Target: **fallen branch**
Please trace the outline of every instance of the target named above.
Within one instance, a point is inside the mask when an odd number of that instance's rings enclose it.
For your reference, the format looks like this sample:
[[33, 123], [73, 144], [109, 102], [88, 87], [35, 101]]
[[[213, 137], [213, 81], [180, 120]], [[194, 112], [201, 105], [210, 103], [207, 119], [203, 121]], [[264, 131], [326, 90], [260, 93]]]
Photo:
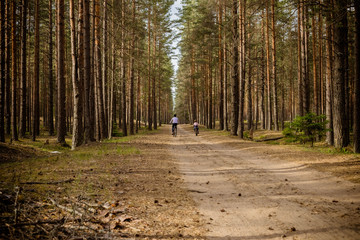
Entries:
[[54, 184], [69, 183], [73, 182], [75, 180], [73, 179], [69, 179], [67, 180], [58, 181], [48, 182], [21, 182], [21, 184], [26, 184], [30, 185], [39, 184], [46, 184], [50, 185]]
[[17, 224], [18, 214], [18, 198], [21, 191], [21, 187], [15, 187], [16, 194], [15, 198], [14, 207], [14, 223]]
[[273, 138], [259, 140], [255, 140], [255, 142], [262, 142], [271, 141], [278, 140], [284, 138], [284, 136], [279, 137]]
[[76, 210], [77, 209], [72, 209], [64, 206], [57, 203], [56, 202], [56, 201], [50, 198], [49, 199], [52, 203], [54, 205], [62, 209], [71, 213], [73, 213], [79, 215], [81, 217], [83, 216], [83, 212], [82, 214], [81, 212]]

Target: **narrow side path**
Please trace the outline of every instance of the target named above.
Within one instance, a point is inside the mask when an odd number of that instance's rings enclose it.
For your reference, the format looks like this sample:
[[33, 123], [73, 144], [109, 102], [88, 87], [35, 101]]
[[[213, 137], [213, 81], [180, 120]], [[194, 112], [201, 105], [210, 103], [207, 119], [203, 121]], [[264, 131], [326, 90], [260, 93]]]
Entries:
[[201, 133], [197, 138], [188, 126], [180, 125], [178, 132], [178, 137], [170, 139], [172, 144], [170, 151], [178, 161], [188, 187], [198, 205], [199, 210], [208, 224], [208, 239], [283, 239], [359, 239], [360, 233], [360, 189], [358, 185], [309, 168], [301, 164], [287, 161], [283, 159], [254, 153], [246, 142], [239, 148], [232, 147], [227, 143], [240, 140], [223, 137], [223, 141], [213, 138], [208, 133], [206, 138]]

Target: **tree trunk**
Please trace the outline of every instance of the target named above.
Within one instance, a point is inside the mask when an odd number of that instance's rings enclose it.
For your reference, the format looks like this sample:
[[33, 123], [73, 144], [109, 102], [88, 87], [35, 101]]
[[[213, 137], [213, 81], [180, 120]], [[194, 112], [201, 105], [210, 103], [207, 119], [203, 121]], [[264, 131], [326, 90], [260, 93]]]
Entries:
[[313, 110], [316, 115], [320, 114], [319, 113], [318, 88], [317, 68], [316, 59], [316, 52], [317, 54], [316, 43], [317, 39], [316, 34], [316, 27], [315, 14], [313, 11], [312, 20], [312, 37], [313, 35], [312, 44], [312, 49], [313, 69], [313, 93], [314, 99]]
[[[80, 58], [78, 59], [76, 47], [77, 46], [76, 35], [76, 28], [74, 8], [74, 0], [70, 0], [70, 15], [71, 37], [71, 50], [72, 64], [71, 73], [73, 86], [74, 108], [73, 130], [72, 143], [72, 150], [81, 145], [83, 141], [83, 137], [82, 112], [82, 95], [81, 80], [78, 73], [78, 65], [81, 60]], [[82, 16], [82, 7], [80, 7], [79, 12], [79, 22]], [[80, 27], [79, 30], [83, 30]]]
[[122, 21], [122, 32], [121, 30], [122, 40], [121, 47], [122, 47], [121, 51], [122, 71], [122, 98], [122, 128], [123, 136], [127, 136], [127, 120], [126, 115], [127, 110], [126, 105], [126, 73], [125, 54], [125, 32], [124, 28], [125, 24], [125, 8], [126, 4], [124, 0], [122, 0], [122, 13], [121, 17]]
[[18, 141], [17, 122], [17, 55], [16, 34], [16, 0], [12, 0], [11, 7], [12, 14], [11, 29], [12, 52], [12, 61], [11, 59], [12, 72], [11, 76], [12, 80], [12, 92], [11, 111], [11, 116], [12, 136], [12, 140]]
[[104, 107], [104, 115], [103, 130], [104, 134], [103, 138], [108, 138], [108, 133], [109, 111], [109, 103], [106, 98], [107, 94], [108, 82], [108, 50], [107, 52], [108, 46], [108, 24], [107, 15], [108, 9], [107, 4], [107, 0], [103, 0], [103, 8], [102, 25], [103, 23], [102, 30], [102, 41], [103, 39], [102, 46], [102, 58], [101, 62], [102, 66], [102, 86], [101, 84], [102, 92], [102, 99]]
[[91, 133], [94, 126], [92, 126], [91, 115], [92, 117], [91, 110], [90, 98], [91, 92], [90, 88], [91, 82], [91, 66], [90, 59], [91, 61], [90, 51], [91, 47], [90, 46], [90, 0], [81, 0], [84, 10], [84, 26], [83, 30], [84, 38], [84, 46], [83, 44], [84, 50], [84, 142], [87, 143], [93, 140], [93, 136]]
[[298, 0], [298, 48], [298, 53], [297, 51], [298, 57], [298, 72], [297, 70], [298, 76], [298, 110], [297, 115], [299, 116], [303, 116], [304, 112], [303, 107], [303, 86], [302, 67], [302, 25], [302, 5], [301, 0]]
[[347, 34], [347, 0], [335, 0], [334, 19], [339, 20], [335, 23], [334, 32], [334, 51], [335, 55], [334, 62], [334, 93], [333, 112], [334, 120], [333, 124], [334, 134], [334, 146], [337, 148], [342, 148], [347, 146], [346, 136], [346, 112], [344, 107], [345, 105], [345, 68], [345, 64], [347, 56], [345, 46], [346, 48]]
[[53, 75], [53, 31], [52, 14], [53, 4], [52, 0], [49, 0], [49, 43], [48, 41], [49, 46], [48, 65], [48, 78], [49, 84], [48, 82], [49, 88], [49, 94], [48, 115], [48, 122], [49, 134], [50, 136], [54, 135], [54, 120], [53, 122], [54, 114], [53, 110], [54, 108], [54, 101], [53, 103], [54, 98], [53, 93], [54, 90]]
[[0, 138], [0, 142], [5, 142], [5, 120], [4, 122], [5, 114], [5, 86], [6, 82], [5, 73], [5, 34], [6, 30], [5, 21], [5, 1], [0, 1], [0, 8], [1, 13], [0, 18], [0, 22], [1, 26], [0, 35], [1, 39], [0, 44], [0, 85], [1, 83], [0, 90]]
[[265, 16], [264, 9], [262, 13], [262, 18], [263, 20], [261, 21], [262, 29], [261, 38], [263, 43], [261, 47], [261, 84], [260, 90], [261, 98], [260, 102], [261, 106], [262, 125], [262, 129], [266, 129], [266, 121], [267, 123], [265, 108], [265, 84], [266, 86], [265, 79], [265, 45], [264, 47], [265, 39], [265, 27], [264, 14]]
[[239, 89], [240, 87], [239, 98], [239, 116], [238, 123], [239, 125], [238, 130], [238, 134], [240, 138], [244, 138], [243, 132], [244, 134], [244, 116], [245, 108], [244, 110], [245, 104], [245, 85], [246, 79], [245, 81], [246, 73], [246, 34], [245, 24], [246, 14], [246, 0], [240, 0], [239, 3], [239, 17], [240, 39], [240, 61], [239, 65], [240, 75], [240, 84]]
[[265, 40], [266, 48], [266, 67], [267, 91], [267, 105], [268, 105], [267, 109], [268, 113], [267, 124], [267, 128], [268, 130], [272, 130], [272, 118], [271, 89], [271, 82], [270, 63], [270, 56], [269, 29], [269, 10], [268, 1], [266, 4], [266, 22], [265, 26], [266, 30], [266, 36]]
[[273, 84], [273, 99], [274, 115], [274, 119], [275, 131], [279, 131], [279, 122], [278, 124], [279, 119], [278, 108], [279, 110], [278, 103], [277, 84], [277, 75], [276, 56], [276, 38], [275, 19], [275, 0], [272, 0], [271, 10], [272, 12], [271, 19], [272, 17], [272, 64]]
[[356, 31], [355, 29], [356, 34], [355, 43], [355, 62], [356, 66], [355, 71], [355, 79], [354, 94], [355, 92], [354, 101], [354, 152], [356, 153], [360, 153], [360, 3], [359, 1], [355, 1], [355, 17]]
[[[152, 99], [153, 123], [154, 129], [157, 129], [157, 116], [156, 97], [156, 81], [157, 71], [153, 71], [152, 78]], [[157, 43], [156, 45], [157, 39], [157, 31], [155, 23], [156, 23], [155, 20], [157, 15], [156, 8], [153, 11], [154, 22], [153, 26], [154, 30], [153, 37], [153, 60], [152, 64], [153, 66], [153, 70], [157, 69], [156, 68], [156, 59], [157, 49], [156, 50]]]
[[191, 86], [191, 119], [192, 121], [196, 120], [197, 111], [196, 106], [195, 86], [195, 61], [194, 54], [195, 48], [193, 44], [191, 46], [191, 64], [190, 68]]
[[151, 101], [151, 9], [149, 6], [148, 15], [148, 87], [148, 92], [147, 90], [148, 96], [148, 106], [147, 110], [148, 120], [147, 118], [148, 126], [148, 130], [152, 130], [152, 120]]
[[[213, 90], [213, 85], [211, 73], [212, 69], [211, 68], [211, 54], [209, 54], [209, 57], [206, 69], [207, 69], [207, 73], [208, 83], [208, 121], [208, 128], [211, 129], [213, 128], [212, 120], [213, 116], [213, 101], [212, 103], [213, 98], [212, 94]], [[196, 118], [196, 105], [194, 104], [195, 113], [195, 117], [193, 117], [193, 122]], [[195, 97], [195, 93], [194, 96], [194, 101], [196, 104]], [[207, 51], [210, 53], [211, 51], [212, 50]], [[195, 91], [195, 85], [194, 87], [194, 93]]]
[[20, 113], [20, 130], [19, 128], [20, 137], [24, 137], [26, 132], [26, 106], [27, 100], [26, 102], [27, 90], [26, 86], [27, 84], [27, 78], [26, 80], [27, 74], [26, 69], [27, 65], [26, 64], [27, 56], [26, 52], [27, 36], [27, 15], [28, 1], [26, 0], [22, 0], [22, 4], [21, 23], [21, 87], [21, 92]]
[[[223, 66], [224, 88], [224, 127], [227, 132], [229, 130], [228, 111], [228, 76], [227, 71], [228, 73], [227, 63], [228, 59], [227, 58], [227, 40], [225, 32], [223, 35], [224, 39], [223, 44], [223, 62], [224, 68]], [[224, 20], [226, 17], [226, 12], [227, 14], [226, 8], [226, 4], [224, 4]]]
[[[116, 114], [114, 114], [114, 99], [115, 101], [114, 95], [115, 71], [115, 66], [116, 68], [115, 61], [116, 54], [115, 47], [115, 35], [113, 34], [111, 36], [111, 51], [112, 55], [111, 60], [111, 80], [109, 88], [110, 89], [109, 100], [109, 107], [108, 128], [108, 138], [111, 139], [113, 130], [113, 122], [115, 118], [115, 124], [116, 122]], [[114, 33], [114, 29], [115, 14], [113, 9], [112, 14], [111, 25], [111, 29], [112, 33]], [[112, 0], [112, 4], [114, 7], [114, 0]]]
[[233, 38], [233, 70], [232, 83], [231, 81], [232, 87], [231, 100], [232, 104], [231, 109], [231, 135], [237, 136], [239, 109], [239, 50], [238, 48], [239, 34], [238, 19], [239, 21], [238, 14], [238, 2], [237, 0], [233, 0], [233, 6], [232, 10], [233, 14], [233, 32], [232, 30]]
[[[130, 117], [129, 119], [130, 123], [130, 134], [133, 135], [135, 134], [134, 119], [134, 95], [135, 75], [134, 77], [135, 72], [134, 67], [135, 69], [135, 30], [133, 27], [132, 31], [131, 42], [131, 65], [130, 90]], [[132, 22], [135, 23], [136, 9], [135, 0], [132, 0]], [[155, 112], [155, 117], [156, 115], [156, 110]], [[155, 88], [152, 90], [155, 91]], [[155, 124], [156, 124], [156, 120], [155, 119]], [[156, 125], [155, 126], [156, 129]]]
[[101, 59], [101, 55], [100, 36], [101, 32], [100, 19], [100, 5], [99, 0], [95, 0], [95, 53], [96, 81], [96, 103], [98, 111], [98, 120], [100, 135], [99, 133], [98, 140], [101, 140], [100, 141], [107, 137], [106, 131], [107, 131], [106, 127], [105, 118], [105, 112], [104, 103], [103, 90], [102, 86], [103, 86], [102, 72]]
[[224, 130], [224, 76], [225, 72], [224, 71], [223, 58], [222, 53], [223, 55], [222, 36], [222, 4], [223, 4], [221, 0], [219, 0], [218, 3], [219, 8], [218, 11], [218, 23], [219, 27], [218, 40], [219, 45], [218, 47], [219, 71], [219, 114], [220, 126], [220, 130]]
[[5, 12], [6, 18], [6, 49], [6, 71], [5, 75], [6, 79], [6, 101], [5, 99], [6, 105], [6, 134], [9, 135], [11, 134], [11, 71], [11, 19], [11, 4], [13, 0], [6, 0], [5, 8], [6, 14]]
[[32, 140], [35, 141], [37, 134], [38, 136], [40, 132], [39, 130], [40, 120], [39, 116], [40, 112], [39, 106], [40, 102], [39, 97], [39, 73], [40, 75], [39, 67], [40, 63], [39, 62], [40, 45], [39, 20], [39, 10], [40, 4], [39, 0], [35, 0], [35, 40], [34, 61], [34, 71], [33, 92], [33, 109], [32, 107], [33, 113], [32, 115], [33, 125]]
[[64, 4], [64, 0], [56, 0], [57, 20], [56, 19], [57, 25], [57, 79], [58, 83], [57, 98], [58, 113], [57, 128], [57, 141], [62, 144], [66, 144], [65, 140], [66, 132], [66, 99], [65, 92], [66, 94], [65, 65], [65, 39], [64, 12], [65, 8]]

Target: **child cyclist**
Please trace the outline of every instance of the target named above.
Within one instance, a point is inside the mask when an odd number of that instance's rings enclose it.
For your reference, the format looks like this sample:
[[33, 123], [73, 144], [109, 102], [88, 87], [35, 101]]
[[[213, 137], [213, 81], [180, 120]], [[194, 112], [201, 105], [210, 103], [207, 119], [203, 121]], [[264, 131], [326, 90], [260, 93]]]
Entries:
[[175, 116], [177, 115], [175, 113], [174, 116], [170, 121], [171, 124], [172, 122], [172, 135], [174, 135], [174, 129], [177, 128], [177, 124], [179, 123], [179, 119]]
[[197, 132], [200, 130], [199, 129], [199, 125], [197, 121], [195, 120], [194, 119], [193, 129], [194, 127], [194, 132], [198, 131]]

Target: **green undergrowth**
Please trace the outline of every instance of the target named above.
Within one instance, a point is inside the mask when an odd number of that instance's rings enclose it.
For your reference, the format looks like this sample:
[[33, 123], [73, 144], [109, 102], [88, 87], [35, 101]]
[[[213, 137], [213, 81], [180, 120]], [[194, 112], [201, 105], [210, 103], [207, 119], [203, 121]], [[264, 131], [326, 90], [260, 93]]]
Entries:
[[[250, 139], [250, 131], [244, 131], [244, 140], [249, 141], [253, 141], [263, 143], [269, 145], [278, 145], [291, 146], [303, 151], [319, 152], [321, 153], [334, 155], [338, 154], [339, 155], [345, 154], [350, 155], [352, 154], [358, 158], [359, 154], [355, 154], [351, 145], [345, 148], [337, 149], [335, 147], [327, 145], [323, 137], [323, 140], [315, 143], [311, 147], [311, 143], [300, 143], [293, 138], [285, 138], [281, 131], [262, 130], [260, 129], [253, 132], [253, 139]], [[217, 129], [208, 129], [204, 127], [199, 130], [210, 133], [215, 135], [228, 136], [235, 138], [238, 136], [231, 136], [229, 131], [225, 131]], [[279, 137], [281, 139], [275, 139]], [[274, 138], [275, 140], [270, 140]]]

